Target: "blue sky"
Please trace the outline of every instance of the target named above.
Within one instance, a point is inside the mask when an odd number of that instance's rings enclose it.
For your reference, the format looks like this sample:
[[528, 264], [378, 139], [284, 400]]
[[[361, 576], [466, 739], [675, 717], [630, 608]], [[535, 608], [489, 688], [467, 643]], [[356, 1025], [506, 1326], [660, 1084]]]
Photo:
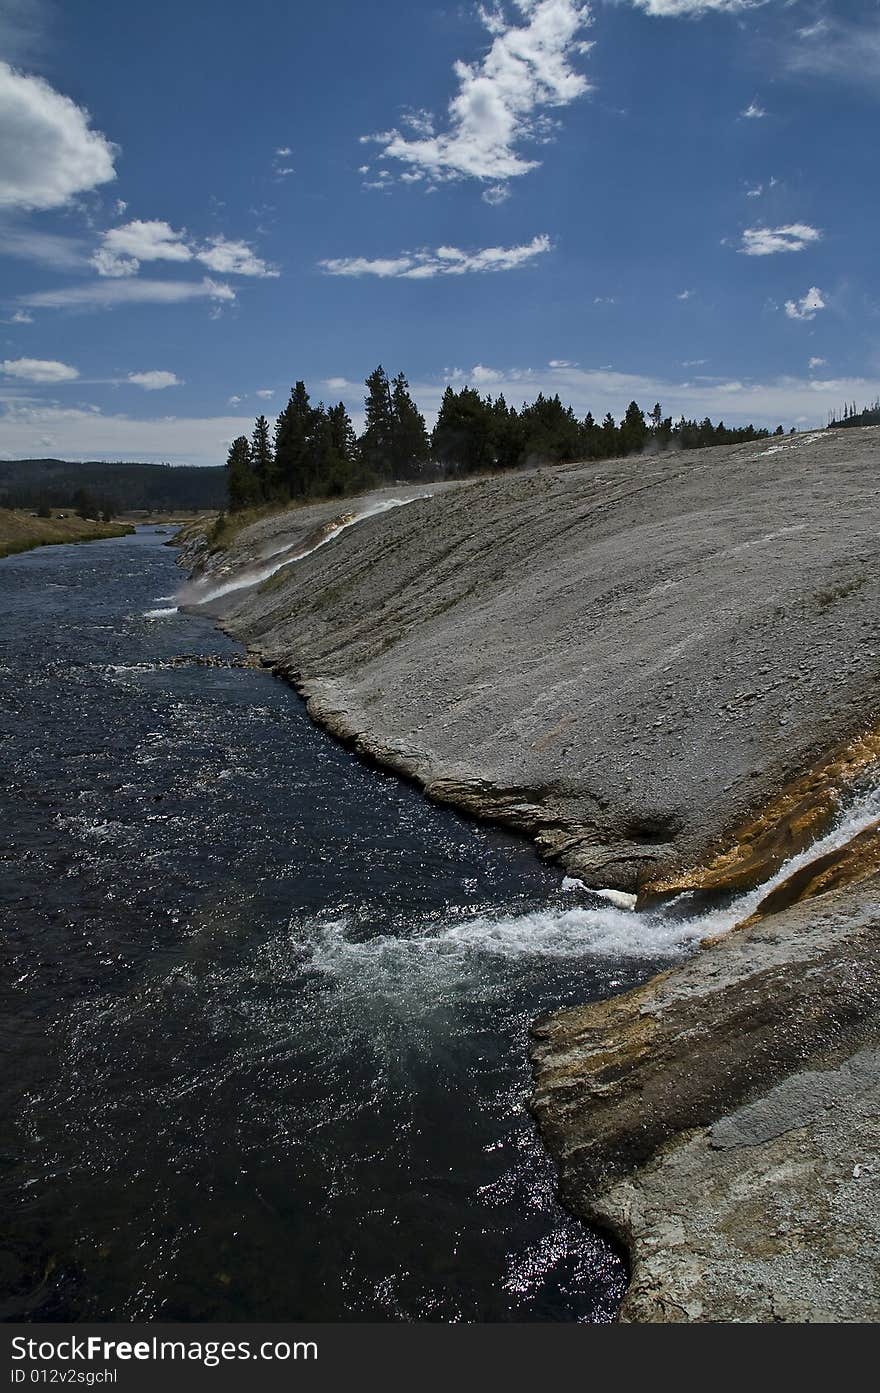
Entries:
[[469, 383], [515, 402], [556, 390], [580, 412], [622, 414], [628, 401], [738, 423], [824, 425], [827, 409], [880, 392], [880, 306], [876, 138], [880, 99], [880, 0], [518, 0], [495, 7], [386, 1], [379, 8], [338, 0], [311, 7], [268, 0], [166, 0], [126, 7], [106, 0], [0, 0], [0, 454], [222, 463], [230, 439], [283, 406], [293, 379], [304, 377], [315, 399], [344, 400], [358, 419], [364, 377], [380, 360], [391, 374], [403, 369], [430, 422], [446, 384]]

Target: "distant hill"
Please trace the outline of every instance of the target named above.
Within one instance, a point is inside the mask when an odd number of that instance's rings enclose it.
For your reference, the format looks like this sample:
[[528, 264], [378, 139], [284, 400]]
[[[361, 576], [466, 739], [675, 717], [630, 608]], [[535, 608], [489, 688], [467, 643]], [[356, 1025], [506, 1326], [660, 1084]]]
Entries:
[[49, 458], [0, 461], [0, 508], [38, 508], [42, 503], [55, 507], [75, 507], [75, 495], [84, 491], [114, 515], [131, 510], [169, 511], [223, 508], [226, 501], [226, 470], [221, 467], [174, 466], [136, 462], [73, 462]]

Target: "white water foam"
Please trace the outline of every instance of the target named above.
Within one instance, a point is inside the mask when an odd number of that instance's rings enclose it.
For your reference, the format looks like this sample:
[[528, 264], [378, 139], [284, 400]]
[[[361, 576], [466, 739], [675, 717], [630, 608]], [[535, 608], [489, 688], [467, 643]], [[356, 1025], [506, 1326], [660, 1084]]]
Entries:
[[145, 611], [143, 617], [152, 620], [158, 620], [179, 614], [178, 608], [175, 606], [168, 608], [159, 608]]
[[[705, 938], [727, 932], [751, 915], [768, 893], [802, 867], [843, 846], [880, 817], [880, 789], [874, 789], [843, 809], [834, 827], [808, 849], [790, 859], [762, 885], [722, 907], [699, 910], [689, 918], [675, 917], [661, 909], [642, 913], [609, 903], [607, 907], [540, 908], [523, 915], [485, 914], [438, 929], [435, 923], [407, 937], [383, 935], [359, 942], [352, 936], [356, 926], [342, 917], [321, 925], [315, 939], [311, 960], [318, 970], [340, 980], [368, 982], [384, 994], [411, 988], [414, 978], [441, 978], [446, 989], [455, 981], [459, 989], [471, 978], [482, 978], [477, 960], [489, 958], [497, 960], [604, 958], [672, 959], [683, 956]], [[561, 889], [570, 892], [580, 884], [565, 876]]]
[[304, 549], [287, 543], [263, 554], [262, 565], [249, 567], [231, 576], [220, 584], [213, 586], [202, 581], [185, 588], [177, 598], [181, 603], [194, 604], [210, 603], [231, 593], [266, 581], [287, 565], [303, 559], [335, 539], [344, 531], [368, 518], [415, 501], [432, 497], [431, 493], [419, 493], [410, 497], [380, 500], [356, 513], [346, 515], [313, 545]]

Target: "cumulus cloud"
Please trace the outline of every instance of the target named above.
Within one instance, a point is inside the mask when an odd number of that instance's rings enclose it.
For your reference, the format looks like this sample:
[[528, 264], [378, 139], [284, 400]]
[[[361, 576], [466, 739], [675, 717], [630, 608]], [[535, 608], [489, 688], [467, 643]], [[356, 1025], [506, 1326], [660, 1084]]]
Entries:
[[739, 251], [743, 254], [751, 256], [763, 256], [786, 252], [798, 252], [821, 239], [822, 232], [806, 224], [796, 223], [774, 228], [752, 228], [744, 230]]
[[479, 11], [493, 42], [480, 63], [455, 62], [454, 72], [459, 88], [449, 105], [447, 129], [438, 133], [428, 112], [410, 113], [407, 123], [413, 133], [410, 137], [395, 129], [364, 138], [382, 145], [381, 158], [402, 162], [409, 172], [420, 172], [437, 181], [464, 178], [490, 181], [494, 188], [487, 201], [500, 201], [503, 184], [534, 169], [540, 162], [520, 154], [522, 144], [548, 138], [554, 126], [547, 112], [568, 105], [590, 89], [587, 80], [570, 62], [590, 48], [579, 38], [590, 21], [589, 8], [575, 0], [514, 0], [525, 24], [508, 24], [499, 9]]
[[236, 406], [240, 405], [243, 399], [242, 395], [233, 395], [228, 398], [228, 404], [231, 405]]
[[75, 380], [80, 376], [76, 368], [55, 360], [42, 360], [30, 358], [20, 358], [13, 360], [6, 360], [0, 363], [0, 369], [6, 376], [36, 384], [58, 384]]
[[235, 301], [235, 292], [227, 284], [205, 277], [200, 282], [182, 281], [167, 281], [114, 278], [20, 296], [20, 304], [36, 308], [111, 308], [120, 304], [137, 303], [173, 304], [203, 298], [219, 302]]
[[740, 112], [740, 116], [745, 119], [763, 119], [766, 115], [766, 111], [754, 99], [747, 108]]
[[102, 233], [100, 246], [92, 256], [92, 264], [101, 276], [111, 278], [131, 277], [137, 275], [143, 262], [165, 261], [185, 263], [197, 260], [216, 273], [261, 277], [273, 277], [280, 274], [257, 256], [249, 244], [240, 240], [230, 240], [220, 235], [212, 237], [202, 248], [188, 241], [185, 231], [175, 230], [164, 220], [135, 220]]
[[142, 262], [163, 260], [181, 263], [192, 260], [192, 252], [186, 243], [184, 233], [176, 231], [164, 220], [135, 220], [102, 233], [101, 245], [92, 258], [92, 263], [102, 277], [123, 277], [136, 275]]
[[241, 240], [228, 240], [221, 236], [210, 238], [208, 245], [196, 252], [197, 259], [210, 269], [221, 274], [232, 274], [259, 278], [276, 277], [281, 274], [256, 255], [250, 245]]
[[810, 372], [820, 367], [827, 366], [827, 360], [821, 357], [814, 356], [809, 359], [809, 365]]
[[163, 390], [171, 387], [184, 385], [174, 372], [163, 370], [150, 370], [129, 374], [127, 379], [129, 383], [140, 387], [147, 391]]
[[817, 287], [811, 287], [799, 301], [786, 301], [785, 306], [785, 312], [788, 317], [794, 320], [811, 320], [815, 318], [816, 313], [826, 308], [822, 293]]
[[257, 389], [255, 395], [263, 400], [267, 400], [275, 395], [274, 389], [267, 389]]
[[115, 178], [114, 160], [116, 149], [101, 133], [91, 128], [89, 113], [41, 79], [17, 71], [0, 60], [0, 207], [36, 210], [62, 207], [75, 197]]
[[677, 294], [676, 298], [681, 301], [687, 301], [693, 297], [694, 293], [693, 289], [686, 289]]
[[550, 236], [541, 233], [529, 243], [514, 247], [492, 247], [466, 252], [451, 246], [442, 246], [432, 250], [425, 249], [391, 258], [370, 259], [357, 257], [324, 260], [318, 264], [329, 275], [356, 277], [370, 275], [382, 278], [426, 279], [444, 275], [457, 275], [475, 272], [489, 272], [506, 271], [528, 263], [551, 249]]

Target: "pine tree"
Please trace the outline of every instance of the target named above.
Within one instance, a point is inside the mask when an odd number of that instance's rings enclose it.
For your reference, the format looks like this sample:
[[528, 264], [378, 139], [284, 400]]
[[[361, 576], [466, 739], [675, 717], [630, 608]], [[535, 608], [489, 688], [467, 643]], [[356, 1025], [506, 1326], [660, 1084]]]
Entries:
[[502, 470], [514, 468], [519, 464], [522, 456], [524, 436], [521, 418], [515, 407], [509, 407], [503, 395], [499, 394], [491, 407], [491, 437], [495, 468]]
[[342, 401], [326, 411], [319, 407], [313, 440], [317, 469], [315, 492], [330, 497], [356, 492], [361, 481], [359, 477], [358, 444], [352, 424]]
[[614, 418], [609, 411], [603, 420], [600, 432], [602, 457], [611, 458], [620, 452], [620, 437]]
[[303, 497], [308, 492], [310, 484], [310, 437], [312, 433], [314, 415], [304, 383], [300, 379], [293, 388], [288, 403], [277, 419], [275, 430], [275, 474], [278, 492], [283, 496], [294, 498]]
[[227, 486], [230, 511], [237, 511], [254, 505], [260, 498], [259, 484], [253, 470], [251, 460], [251, 448], [246, 436], [240, 436], [233, 441], [228, 453], [227, 462]]
[[643, 449], [647, 439], [647, 426], [644, 415], [636, 402], [632, 400], [627, 408], [621, 427], [621, 446], [623, 453], [638, 453]]
[[391, 396], [393, 419], [392, 454], [392, 470], [395, 478], [414, 479], [422, 476], [430, 456], [430, 443], [424, 420], [410, 394], [406, 376], [402, 372], [394, 379]]
[[275, 475], [275, 459], [269, 437], [269, 423], [264, 415], [260, 415], [256, 420], [250, 447], [250, 461], [258, 490], [263, 499], [270, 500], [278, 494], [278, 482]]
[[360, 442], [362, 459], [367, 469], [381, 477], [391, 476], [394, 460], [394, 411], [391, 386], [383, 368], [380, 364], [366, 380], [367, 393], [365, 399], [365, 428]]
[[[489, 400], [483, 400], [473, 387], [464, 387], [457, 393], [447, 386], [432, 436], [432, 447], [435, 457], [448, 473], [468, 474], [492, 468], [496, 462], [499, 439], [502, 433], [502, 410], [493, 408]], [[502, 398], [504, 417], [507, 407]]]

